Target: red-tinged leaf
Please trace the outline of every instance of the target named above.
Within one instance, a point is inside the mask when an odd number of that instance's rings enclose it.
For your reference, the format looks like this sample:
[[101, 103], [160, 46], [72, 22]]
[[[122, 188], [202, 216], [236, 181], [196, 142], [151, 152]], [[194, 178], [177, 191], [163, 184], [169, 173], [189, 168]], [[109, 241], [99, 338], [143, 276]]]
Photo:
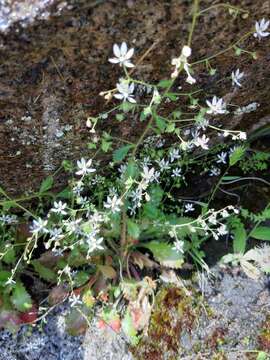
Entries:
[[101, 292], [99, 295], [99, 299], [104, 302], [108, 302], [109, 298], [109, 296], [107, 292]]
[[32, 323], [36, 321], [38, 316], [38, 310], [36, 306], [34, 304], [31, 309], [29, 311], [19, 314], [19, 317], [22, 324], [27, 324]]
[[100, 319], [97, 324], [97, 327], [102, 330], [104, 330], [106, 327], [107, 326], [104, 320], [102, 319]]
[[121, 326], [121, 322], [119, 318], [116, 319], [112, 320], [111, 320], [108, 325], [109, 325], [112, 330], [118, 333], [120, 332]]

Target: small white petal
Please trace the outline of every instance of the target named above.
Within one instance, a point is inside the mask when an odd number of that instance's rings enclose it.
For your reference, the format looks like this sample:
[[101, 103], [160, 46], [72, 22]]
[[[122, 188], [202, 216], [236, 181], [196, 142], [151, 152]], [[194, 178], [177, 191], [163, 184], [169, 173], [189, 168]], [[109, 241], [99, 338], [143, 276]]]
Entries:
[[127, 52], [127, 46], [126, 42], [124, 42], [121, 44], [120, 53], [121, 51], [121, 56], [126, 56]]
[[116, 44], [114, 44], [113, 47], [113, 52], [114, 54], [117, 58], [121, 56], [121, 54], [119, 46]]

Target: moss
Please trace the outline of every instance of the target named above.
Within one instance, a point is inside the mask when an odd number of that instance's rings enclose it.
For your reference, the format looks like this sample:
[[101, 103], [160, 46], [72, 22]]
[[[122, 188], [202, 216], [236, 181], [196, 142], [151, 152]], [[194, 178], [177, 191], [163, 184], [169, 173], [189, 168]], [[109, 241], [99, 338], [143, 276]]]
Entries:
[[269, 314], [264, 322], [263, 322], [261, 330], [257, 340], [258, 341], [258, 345], [260, 349], [266, 352], [270, 352], [270, 316]]
[[208, 347], [213, 350], [213, 349], [217, 349], [220, 345], [224, 344], [225, 340], [225, 335], [227, 334], [228, 330], [224, 328], [218, 326], [208, 338], [206, 342], [207, 346]]
[[180, 347], [180, 339], [182, 331], [191, 333], [195, 320], [199, 316], [200, 310], [196, 303], [196, 296], [189, 296], [181, 289], [173, 287], [164, 288], [157, 294], [156, 301], [156, 305], [152, 315], [147, 338], [142, 339], [138, 346], [131, 349], [132, 352], [135, 358], [139, 360], [161, 360], [165, 359], [172, 360], [176, 360], [178, 356]]
[[226, 355], [223, 353], [217, 353], [213, 355], [211, 359], [212, 360], [226, 360], [228, 359]]

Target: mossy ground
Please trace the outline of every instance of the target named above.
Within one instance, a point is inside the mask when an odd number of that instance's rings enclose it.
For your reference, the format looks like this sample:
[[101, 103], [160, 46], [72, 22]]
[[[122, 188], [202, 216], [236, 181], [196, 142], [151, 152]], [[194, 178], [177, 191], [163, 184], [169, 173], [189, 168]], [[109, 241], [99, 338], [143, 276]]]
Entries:
[[[270, 318], [266, 316], [268, 309], [267, 300], [269, 296], [268, 290], [264, 289], [263, 285], [246, 278], [239, 274], [227, 274], [221, 279], [213, 283], [212, 293], [203, 297], [194, 283], [186, 288], [164, 287], [158, 292], [147, 338], [143, 338], [138, 346], [132, 348], [131, 350], [136, 360], [227, 360], [243, 359], [256, 360], [258, 350], [269, 352], [270, 336]], [[261, 302], [264, 303], [264, 310], [260, 310]]]

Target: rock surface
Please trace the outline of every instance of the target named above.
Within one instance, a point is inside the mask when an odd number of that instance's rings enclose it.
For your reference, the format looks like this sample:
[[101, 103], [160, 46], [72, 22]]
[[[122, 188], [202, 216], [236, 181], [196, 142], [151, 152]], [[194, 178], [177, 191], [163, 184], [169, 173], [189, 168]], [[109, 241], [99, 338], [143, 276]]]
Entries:
[[[0, 34], [0, 173], [1, 185], [11, 194], [19, 194], [37, 189], [42, 179], [55, 171], [64, 159], [74, 160], [91, 154], [86, 145], [92, 138], [86, 127], [86, 119], [104, 110], [107, 106], [99, 95], [100, 91], [113, 88], [121, 75], [120, 69], [114, 68], [108, 63], [113, 43], [125, 41], [136, 48], [136, 61], [154, 44], [153, 49], [136, 70], [135, 76], [154, 82], [167, 77], [171, 72], [171, 58], [178, 55], [187, 38], [190, 21], [190, 2], [174, 0], [165, 2], [161, 0], [100, 0], [94, 1], [84, 0], [61, 2], [49, 0], [13, 1], [1, 0], [2, 10], [6, 7], [10, 13], [17, 6], [26, 6], [25, 12], [31, 12], [31, 5], [36, 4], [35, 11], [41, 14], [48, 9], [53, 13], [47, 20], [37, 20], [33, 23], [34, 13], [28, 27], [21, 27], [27, 23], [22, 12], [19, 16], [9, 17], [13, 25], [7, 33]], [[232, 117], [226, 126], [250, 131], [270, 123], [270, 83], [264, 80], [270, 77], [269, 39], [259, 42], [253, 36], [239, 45], [249, 51], [257, 53], [257, 61], [246, 54], [237, 58], [232, 50], [211, 61], [211, 66], [218, 70], [214, 76], [209, 75], [204, 65], [199, 65], [194, 68], [197, 80], [197, 86], [205, 89], [207, 95], [227, 96], [230, 102], [242, 106], [246, 106], [254, 102], [258, 104], [257, 110], [239, 117]], [[253, 27], [256, 20], [270, 15], [269, 1], [261, 0], [254, 2], [243, 0], [240, 5], [250, 11], [247, 19], [240, 16], [235, 19], [222, 8], [216, 8], [202, 16], [194, 34], [192, 62], [225, 49]], [[120, 138], [134, 140], [138, 138], [142, 125], [139, 120], [118, 122], [111, 118], [106, 120], [97, 130], [98, 137], [105, 130]], [[246, 73], [241, 91], [232, 91], [230, 77], [231, 71], [239, 68]], [[65, 182], [67, 177], [60, 173], [57, 180], [60, 185]], [[201, 1], [203, 9], [212, 4], [212, 0]], [[189, 90], [190, 86], [180, 78], [178, 84]], [[231, 0], [232, 4], [239, 5], [239, 1]], [[21, 19], [21, 25], [16, 22]], [[208, 44], [207, 48], [201, 44]], [[57, 7], [61, 8], [60, 14]]]
[[[0, 332], [0, 360], [136, 360], [176, 360], [217, 359], [213, 356], [223, 353], [226, 357], [220, 359], [232, 360], [241, 359], [253, 359], [247, 351], [259, 350], [270, 351], [262, 346], [270, 346], [270, 342], [263, 344], [259, 338], [266, 320], [270, 313], [270, 291], [266, 279], [255, 281], [248, 278], [239, 270], [233, 271], [228, 270], [224, 271], [215, 266], [213, 270], [214, 277], [210, 279], [204, 276], [199, 276], [197, 282], [191, 287], [186, 283], [192, 295], [176, 300], [177, 312], [173, 312], [172, 321], [166, 322], [166, 326], [159, 330], [153, 327], [153, 319], [149, 329], [149, 338], [145, 339], [135, 348], [129, 350], [123, 334], [117, 334], [112, 331], [106, 334], [98, 329], [95, 320], [85, 336], [76, 337], [68, 336], [65, 332], [64, 316], [69, 310], [68, 306], [60, 306], [48, 316], [46, 324], [32, 329], [25, 327], [21, 329], [17, 336], [12, 337], [7, 331]], [[158, 308], [166, 309], [163, 315], [168, 317], [167, 311], [173, 311], [172, 305], [174, 300], [171, 292], [168, 301], [164, 298], [162, 302], [157, 305], [153, 312], [152, 319], [156, 318]], [[172, 347], [171, 336], [173, 336], [177, 348]], [[178, 321], [182, 322], [181, 326], [173, 328]], [[194, 318], [189, 311], [187, 318], [187, 310], [194, 312]], [[187, 307], [187, 300], [192, 305]], [[163, 325], [164, 318], [159, 323]], [[200, 295], [198, 299], [198, 288]]]

